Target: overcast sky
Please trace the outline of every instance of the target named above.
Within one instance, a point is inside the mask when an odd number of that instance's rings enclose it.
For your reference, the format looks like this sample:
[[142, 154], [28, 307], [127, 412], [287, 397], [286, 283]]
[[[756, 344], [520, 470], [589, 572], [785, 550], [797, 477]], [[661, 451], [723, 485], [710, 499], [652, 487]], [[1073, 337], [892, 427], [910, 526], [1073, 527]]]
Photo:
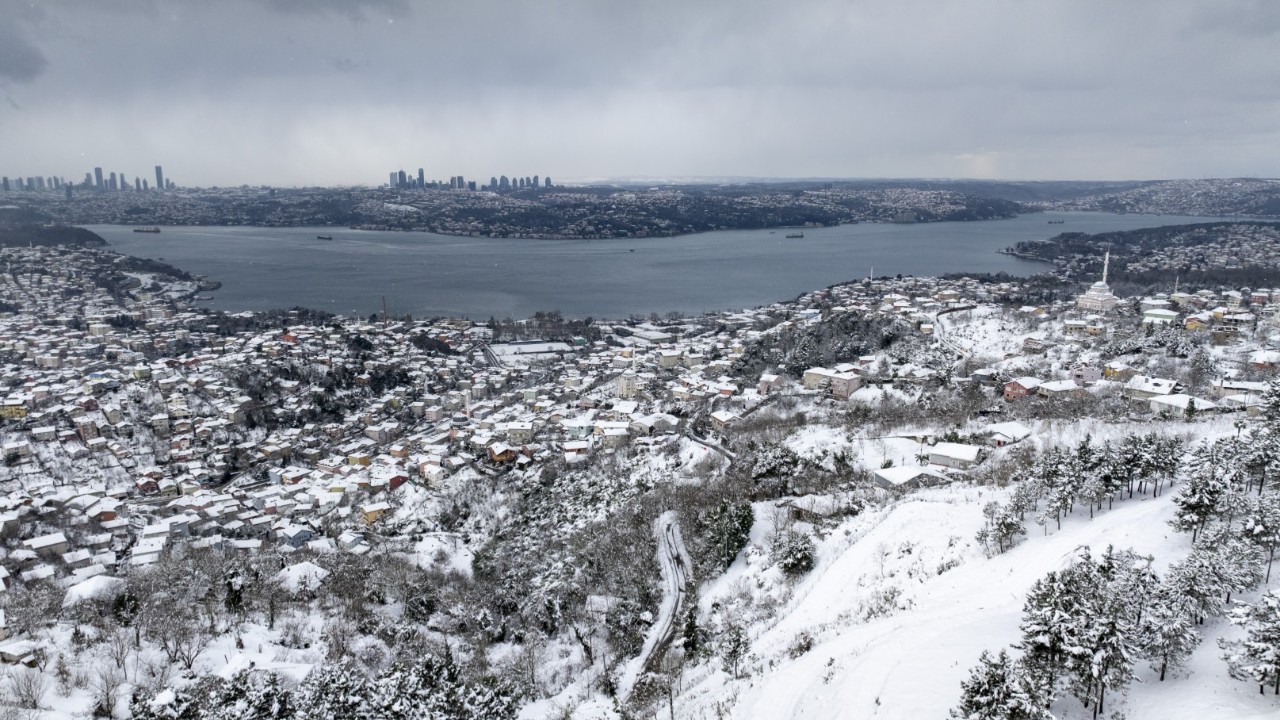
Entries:
[[715, 176], [1117, 179], [1280, 175], [1280, 3], [1273, 0], [955, 0], [524, 0], [516, 3], [485, 0], [0, 0], [0, 174], [81, 176], [95, 165], [147, 177], [156, 163], [181, 184], [378, 184], [393, 170], [426, 168], [428, 178], [542, 174], [556, 178]]

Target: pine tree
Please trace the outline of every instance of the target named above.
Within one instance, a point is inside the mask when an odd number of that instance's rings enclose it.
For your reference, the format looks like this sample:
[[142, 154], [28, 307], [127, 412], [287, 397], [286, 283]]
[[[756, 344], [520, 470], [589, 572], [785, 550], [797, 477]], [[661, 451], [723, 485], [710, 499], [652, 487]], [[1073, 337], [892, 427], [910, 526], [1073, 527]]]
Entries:
[[1076, 495], [1076, 480], [1071, 467], [1074, 463], [1059, 449], [1055, 448], [1046, 454], [1036, 466], [1036, 473], [1044, 489], [1045, 508], [1037, 517], [1037, 524], [1047, 525], [1047, 519], [1051, 514], [1060, 531], [1062, 517], [1070, 512]]
[[1193, 532], [1193, 543], [1208, 522], [1218, 514], [1220, 504], [1229, 487], [1220, 458], [1213, 445], [1202, 443], [1193, 453], [1187, 465], [1186, 482], [1174, 500], [1178, 512], [1170, 524], [1180, 532]]
[[1262, 555], [1259, 549], [1239, 539], [1219, 533], [1206, 536], [1206, 541], [1194, 547], [1184, 560], [1171, 566], [1165, 582], [1169, 590], [1186, 601], [1192, 613], [1200, 624], [1207, 617], [1221, 615], [1231, 592], [1240, 592], [1256, 587], [1262, 576]]
[[1052, 571], [1032, 585], [1024, 604], [1023, 620], [1020, 625], [1022, 640], [1015, 647], [1023, 651], [1025, 663], [1030, 671], [1042, 678], [1048, 686], [1055, 687], [1064, 667], [1067, 649], [1075, 639], [1071, 626], [1073, 619], [1073, 602], [1058, 572]]
[[1268, 425], [1250, 432], [1245, 438], [1244, 443], [1247, 452], [1244, 462], [1250, 474], [1250, 483], [1257, 482], [1257, 496], [1261, 496], [1268, 485], [1268, 481], [1280, 468], [1280, 432]]
[[1247, 515], [1242, 522], [1241, 536], [1267, 552], [1267, 566], [1264, 583], [1269, 583], [1272, 565], [1276, 549], [1280, 544], [1280, 493], [1273, 492], [1255, 497]]
[[296, 696], [296, 715], [314, 720], [373, 720], [373, 685], [361, 671], [348, 662], [317, 666], [298, 688]]
[[1262, 410], [1264, 419], [1269, 430], [1280, 431], [1280, 380], [1272, 380], [1269, 384], [1267, 389], [1263, 394], [1263, 403]]
[[1223, 644], [1224, 658], [1228, 663], [1231, 677], [1241, 680], [1252, 680], [1259, 684], [1259, 692], [1265, 694], [1266, 686], [1271, 685], [1275, 694], [1280, 695], [1280, 590], [1272, 590], [1253, 604], [1242, 604], [1231, 613], [1230, 622], [1246, 629], [1246, 637], [1240, 641]]
[[1152, 669], [1160, 672], [1160, 682], [1165, 680], [1167, 670], [1179, 668], [1200, 642], [1200, 635], [1195, 629], [1195, 620], [1183, 600], [1167, 591], [1158, 592], [1143, 617], [1138, 633], [1138, 642], [1142, 655], [1151, 662]]
[[988, 651], [983, 651], [976, 666], [971, 669], [969, 678], [961, 683], [962, 695], [958, 706], [950, 711], [950, 717], [956, 720], [1050, 720], [1052, 716], [1047, 711], [1050, 700], [1040, 694], [1020, 663], [1011, 661], [1006, 651], [1002, 649], [994, 658]]
[[715, 561], [721, 569], [729, 568], [749, 540], [751, 528], [754, 522], [754, 512], [750, 503], [725, 501], [701, 518], [700, 524], [705, 534], [705, 542]]
[[773, 559], [781, 570], [789, 577], [798, 577], [812, 569], [815, 561], [815, 550], [813, 540], [807, 533], [788, 532], [778, 539], [773, 549]]
[[987, 520], [977, 536], [978, 541], [983, 543], [989, 555], [991, 554], [991, 542], [995, 543], [996, 555], [1013, 547], [1016, 536], [1025, 533], [1025, 527], [1016, 509], [1011, 505], [1004, 505], [993, 501], [984, 506], [983, 513]]
[[699, 625], [697, 618], [698, 611], [697, 602], [688, 604], [682, 626], [681, 636], [684, 651], [690, 657], [696, 657], [702, 650], [704, 645], [705, 633]]
[[1133, 677], [1132, 664], [1134, 636], [1118, 611], [1105, 607], [1108, 602], [1104, 600], [1102, 610], [1090, 621], [1086, 637], [1088, 644], [1087, 666], [1081, 665], [1082, 670], [1087, 667], [1087, 687], [1097, 689], [1097, 700], [1093, 714], [1094, 719], [1104, 711], [1107, 688], [1124, 687]]
[[746, 658], [750, 648], [750, 640], [745, 630], [740, 625], [734, 624], [727, 628], [719, 644], [720, 653], [725, 670], [730, 673], [732, 677], [737, 678], [742, 660]]

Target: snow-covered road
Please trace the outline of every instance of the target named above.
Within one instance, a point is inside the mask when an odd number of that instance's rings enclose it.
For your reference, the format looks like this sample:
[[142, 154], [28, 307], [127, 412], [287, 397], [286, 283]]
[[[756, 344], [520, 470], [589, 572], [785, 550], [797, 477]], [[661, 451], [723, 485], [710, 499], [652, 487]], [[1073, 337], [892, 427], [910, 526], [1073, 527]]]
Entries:
[[661, 568], [663, 591], [663, 598], [657, 618], [650, 627], [640, 654], [626, 665], [619, 680], [619, 697], [626, 700], [640, 675], [649, 669], [674, 637], [680, 611], [684, 604], [689, 571], [692, 565], [682, 540], [676, 511], [667, 511], [655, 519], [653, 530], [657, 547], [656, 556]]

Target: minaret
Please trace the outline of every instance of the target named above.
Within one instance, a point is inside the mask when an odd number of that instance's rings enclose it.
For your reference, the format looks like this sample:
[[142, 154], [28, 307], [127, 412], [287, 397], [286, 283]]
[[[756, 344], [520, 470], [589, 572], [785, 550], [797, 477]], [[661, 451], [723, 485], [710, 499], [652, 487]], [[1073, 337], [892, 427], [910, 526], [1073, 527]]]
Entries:
[[1106, 284], [1109, 266], [1109, 251], [1107, 251], [1104, 256], [1104, 266], [1102, 278], [1102, 282], [1104, 285]]

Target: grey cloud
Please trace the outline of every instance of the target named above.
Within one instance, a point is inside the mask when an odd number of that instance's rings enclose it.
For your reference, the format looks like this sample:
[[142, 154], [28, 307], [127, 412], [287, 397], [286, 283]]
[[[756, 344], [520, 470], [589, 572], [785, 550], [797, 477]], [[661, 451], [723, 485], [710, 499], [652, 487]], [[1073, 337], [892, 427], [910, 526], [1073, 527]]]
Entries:
[[407, 0], [257, 0], [265, 6], [277, 12], [288, 14], [331, 14], [343, 16], [355, 22], [367, 21], [373, 13], [398, 18], [405, 17], [409, 11]]
[[[555, 177], [621, 175], [961, 175], [973, 173], [1042, 177], [1141, 177], [1149, 175], [1272, 174], [1280, 162], [1280, 77], [1273, 72], [1280, 5], [1270, 0], [1133, 0], [1122, 3], [1087, 0], [930, 2], [925, 0], [730, 0], [603, 2], [592, 0], [409, 2], [405, 0], [201, 0], [49, 3], [43, 15], [0, 25], [0, 33], [20, 33], [48, 61], [8, 90], [25, 112], [0, 109], [0, 156], [8, 173], [74, 173], [87, 157], [118, 167], [143, 156], [196, 183], [378, 182], [387, 168], [410, 162], [442, 177], [541, 172]], [[16, 45], [0, 40], [0, 62]], [[0, 9], [34, 7], [0, 0]]]
[[0, 2], [0, 78], [19, 83], [26, 83], [35, 79], [48, 66], [48, 61], [43, 52], [29, 38], [28, 23], [41, 15], [37, 7], [17, 2]]

